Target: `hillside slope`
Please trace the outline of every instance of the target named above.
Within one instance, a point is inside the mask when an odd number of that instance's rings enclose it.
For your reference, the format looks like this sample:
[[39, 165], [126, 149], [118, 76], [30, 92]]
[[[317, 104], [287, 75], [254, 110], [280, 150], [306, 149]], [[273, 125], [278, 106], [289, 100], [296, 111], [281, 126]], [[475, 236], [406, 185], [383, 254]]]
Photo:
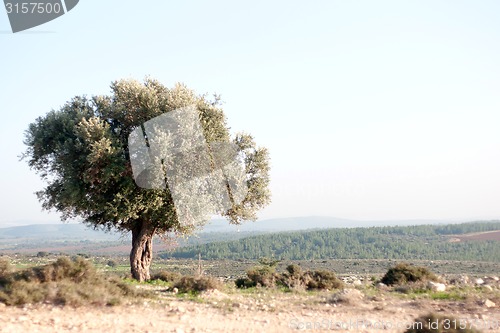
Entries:
[[273, 257], [293, 260], [316, 259], [418, 259], [441, 260], [474, 260], [500, 262], [500, 241], [494, 240], [457, 242], [453, 235], [500, 230], [500, 221], [494, 221], [447, 225], [432, 225], [397, 227], [343, 228], [296, 232], [288, 232], [255, 236], [232, 241], [216, 242], [194, 246], [179, 248], [174, 251], [162, 253], [162, 257], [193, 258], [200, 252], [205, 259], [256, 259], [262, 257]]

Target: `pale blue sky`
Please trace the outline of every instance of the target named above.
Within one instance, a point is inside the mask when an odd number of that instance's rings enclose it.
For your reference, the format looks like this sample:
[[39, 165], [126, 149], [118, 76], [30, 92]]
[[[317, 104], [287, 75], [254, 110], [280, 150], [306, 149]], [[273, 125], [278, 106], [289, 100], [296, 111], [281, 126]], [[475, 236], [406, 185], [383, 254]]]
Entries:
[[314, 215], [325, 215], [356, 219], [455, 219], [500, 218], [500, 19], [500, 1], [255, 1], [246, 4], [234, 1], [187, 1], [179, 4], [165, 1], [82, 0], [72, 11], [60, 18], [24, 33], [12, 34], [5, 11], [0, 10], [0, 111], [2, 115], [0, 178], [2, 183], [0, 223], [5, 225], [17, 220], [58, 221], [58, 215], [44, 212], [33, 193], [44, 185], [17, 156], [23, 151], [23, 132], [34, 119], [59, 106], [76, 94], [108, 94], [110, 82], [120, 78], [143, 78], [148, 74], [170, 86], [179, 80], [199, 92], [217, 92], [222, 95], [229, 123], [235, 131], [245, 130], [253, 134], [259, 143], [268, 147], [271, 153], [273, 203], [261, 213], [261, 218]]

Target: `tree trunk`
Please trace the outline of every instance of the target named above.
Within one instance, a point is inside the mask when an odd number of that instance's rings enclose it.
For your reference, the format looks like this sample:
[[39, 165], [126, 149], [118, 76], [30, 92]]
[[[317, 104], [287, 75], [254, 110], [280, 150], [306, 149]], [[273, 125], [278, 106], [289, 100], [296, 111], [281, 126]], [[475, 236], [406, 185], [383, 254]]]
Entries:
[[152, 241], [154, 233], [154, 229], [148, 226], [148, 222], [140, 220], [132, 230], [132, 249], [130, 255], [130, 259], [131, 273], [133, 278], [139, 281], [146, 281], [150, 279], [150, 267], [152, 260], [153, 253], [152, 250]]

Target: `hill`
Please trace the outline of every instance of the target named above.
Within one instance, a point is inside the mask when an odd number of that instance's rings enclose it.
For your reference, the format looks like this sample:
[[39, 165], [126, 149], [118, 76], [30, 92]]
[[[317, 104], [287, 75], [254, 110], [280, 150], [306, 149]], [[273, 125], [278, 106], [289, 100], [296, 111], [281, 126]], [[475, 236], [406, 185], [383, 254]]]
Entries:
[[240, 225], [230, 225], [226, 220], [220, 219], [215, 219], [209, 222], [200, 232], [233, 232], [237, 231], [246, 232], [270, 232], [293, 231], [316, 229], [339, 228], [365, 227], [382, 226], [402, 226], [432, 224], [449, 224], [454, 222], [439, 220], [355, 220], [324, 216], [307, 216], [303, 217], [292, 217], [267, 219], [255, 221], [248, 221]]
[[[361, 221], [337, 218], [333, 217], [311, 216], [309, 217], [297, 217], [269, 219], [254, 221], [248, 221], [240, 225], [231, 225], [226, 220], [220, 219], [214, 219], [198, 231], [198, 235], [209, 233], [226, 233], [228, 234], [240, 232], [244, 234], [267, 233], [271, 232], [294, 231], [315, 229], [338, 228], [364, 227], [379, 226], [396, 226], [428, 224], [443, 224], [447, 222], [439, 220], [406, 220], [372, 221]], [[12, 226], [0, 228], [0, 239], [6, 239], [23, 238], [44, 240], [49, 239], [97, 240], [107, 240], [109, 241], [118, 240], [124, 236], [115, 232], [105, 232], [98, 230], [94, 230], [82, 224], [76, 223], [31, 224], [24, 220], [22, 225]], [[233, 237], [240, 238], [239, 236], [233, 235]]]
[[346, 228], [293, 232], [287, 232], [254, 236], [233, 241], [217, 242], [179, 248], [173, 251], [162, 253], [162, 257], [185, 258], [195, 258], [199, 252], [206, 259], [256, 259], [262, 257], [270, 257], [294, 260], [317, 259], [417, 259], [440, 260], [472, 260], [500, 262], [500, 241], [494, 240], [456, 242], [456, 235], [489, 231], [500, 230], [500, 221], [490, 221], [448, 225], [431, 225], [392, 227]]
[[[206, 258], [258, 258], [262, 256], [284, 256], [288, 258], [344, 258], [351, 254], [357, 258], [387, 258], [381, 245], [390, 243], [388, 252], [403, 253], [407, 251], [419, 251], [422, 246], [422, 239], [413, 239], [418, 235], [423, 236], [421, 231], [417, 232], [409, 226], [400, 233], [407, 233], [407, 229], [414, 233], [405, 236], [396, 234], [382, 235], [377, 231], [388, 227], [373, 227], [380, 225], [388, 226], [400, 223], [400, 227], [391, 230], [400, 230], [402, 225], [430, 223], [430, 221], [413, 220], [401, 221], [358, 221], [326, 217], [296, 217], [248, 222], [238, 226], [230, 225], [224, 220], [213, 220], [201, 230], [192, 236], [181, 238], [170, 238], [167, 243], [155, 238], [155, 252], [174, 248], [178, 248], [172, 255], [179, 258], [195, 257], [200, 249]], [[94, 230], [82, 224], [72, 223], [60, 223], [56, 224], [38, 224], [4, 228], [0, 228], [0, 253], [35, 253], [42, 251], [58, 253], [119, 254], [127, 254], [130, 250], [130, 235]], [[440, 242], [436, 235], [425, 234], [428, 242]], [[360, 249], [344, 253], [345, 249], [355, 245]], [[472, 231], [481, 232], [476, 223]], [[465, 248], [472, 245], [455, 245], [459, 248]], [[204, 248], [196, 248], [210, 243], [215, 243]], [[436, 227], [443, 228], [446, 224], [435, 224]], [[287, 231], [286, 237], [276, 233]], [[251, 238], [259, 235], [266, 238]], [[227, 241], [236, 243], [226, 245]], [[460, 238], [454, 238], [449, 241], [455, 241]], [[405, 247], [399, 243], [408, 243]], [[244, 250], [241, 244], [247, 244]], [[245, 252], [234, 255], [233, 252]], [[167, 251], [163, 256], [170, 256]], [[282, 244], [285, 239], [289, 243]], [[318, 234], [322, 236], [310, 236]], [[474, 239], [478, 237], [466, 238]]]
[[121, 239], [121, 233], [105, 232], [98, 230], [94, 230], [82, 224], [70, 224], [60, 223], [58, 224], [39, 224], [1, 228], [0, 229], [0, 239], [32, 239], [45, 240], [52, 239], [95, 240], [112, 241]]

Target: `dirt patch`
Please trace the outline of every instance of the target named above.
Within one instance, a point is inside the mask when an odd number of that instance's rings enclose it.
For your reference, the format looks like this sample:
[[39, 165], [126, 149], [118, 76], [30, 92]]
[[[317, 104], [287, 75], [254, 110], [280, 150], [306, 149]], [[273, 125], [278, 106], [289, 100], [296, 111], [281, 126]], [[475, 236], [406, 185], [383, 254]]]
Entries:
[[[363, 293], [363, 297], [356, 297], [356, 302], [331, 302], [334, 292], [310, 294], [271, 292], [263, 290], [249, 293], [219, 292], [205, 293], [196, 298], [175, 296], [167, 292], [162, 292], [159, 299], [113, 307], [89, 307], [77, 308], [43, 305], [20, 308], [0, 306], [0, 319], [2, 323], [2, 332], [172, 332], [294, 332], [298, 331], [375, 332], [400, 333], [418, 317], [430, 312], [448, 315], [479, 325], [500, 324], [500, 307], [488, 308], [476, 302], [460, 302], [406, 299], [383, 292], [375, 295], [354, 291], [356, 295]], [[484, 332], [495, 331], [485, 329]]]
[[477, 233], [473, 233], [461, 235], [456, 235], [450, 236], [449, 242], [471, 241], [490, 241], [488, 240], [500, 241], [500, 231], [496, 230], [498, 231], [493, 231]]

